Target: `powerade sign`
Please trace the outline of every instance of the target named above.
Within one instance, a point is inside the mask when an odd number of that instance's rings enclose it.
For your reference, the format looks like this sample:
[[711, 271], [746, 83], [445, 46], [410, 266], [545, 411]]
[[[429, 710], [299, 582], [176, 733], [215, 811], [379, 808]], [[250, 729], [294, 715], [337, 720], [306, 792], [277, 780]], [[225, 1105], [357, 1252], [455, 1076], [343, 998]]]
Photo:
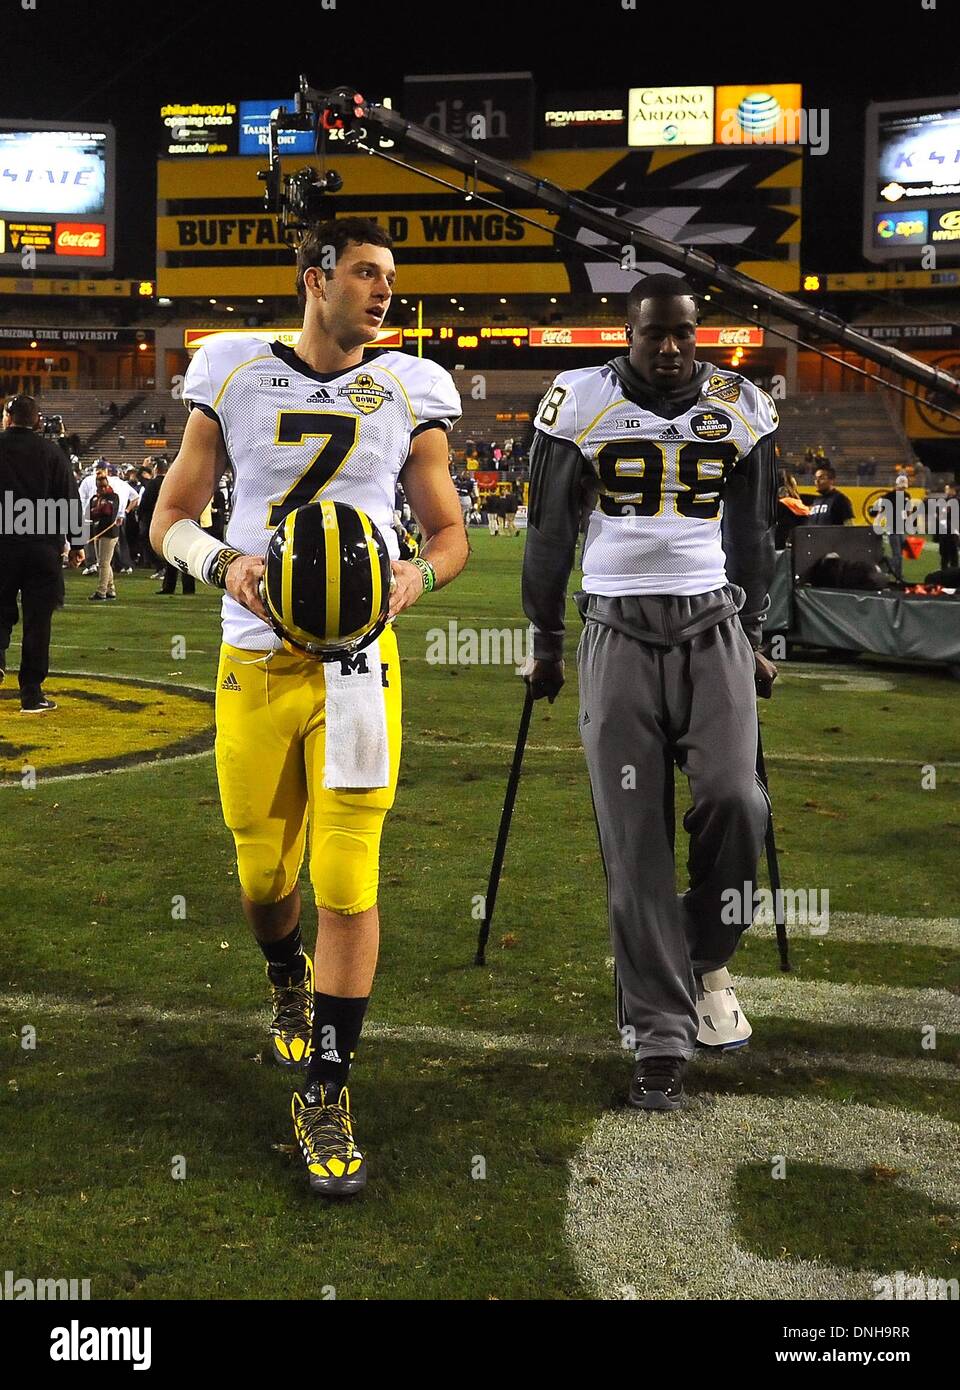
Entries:
[[911, 208], [900, 211], [875, 215], [874, 244], [878, 247], [926, 244], [928, 237], [928, 212], [922, 209]]
[[[237, 152], [241, 155], [260, 155], [269, 149], [269, 122], [281, 105], [285, 107], [288, 113], [294, 113], [295, 103], [292, 97], [287, 99], [252, 101], [239, 102], [239, 147]], [[278, 131], [280, 153], [311, 155], [315, 152], [315, 134], [311, 131]]]

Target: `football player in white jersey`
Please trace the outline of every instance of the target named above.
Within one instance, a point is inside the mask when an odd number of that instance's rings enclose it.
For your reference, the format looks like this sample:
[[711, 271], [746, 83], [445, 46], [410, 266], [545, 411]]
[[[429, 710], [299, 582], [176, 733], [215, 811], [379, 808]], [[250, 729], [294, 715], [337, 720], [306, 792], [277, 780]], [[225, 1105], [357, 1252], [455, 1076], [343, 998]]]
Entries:
[[[649, 276], [634, 287], [627, 300], [629, 354], [598, 367], [561, 372], [539, 406], [531, 464], [529, 524], [523, 571], [524, 608], [534, 627], [534, 651], [525, 675], [535, 697], [555, 698], [563, 683], [564, 606], [582, 507], [591, 508], [583, 553], [583, 591], [575, 596], [585, 626], [578, 649], [580, 719], [604, 863], [618, 988], [618, 1023], [637, 1060], [629, 1103], [645, 1109], [674, 1109], [682, 1103], [684, 1069], [696, 1046], [736, 1047], [751, 1035], [726, 969], [740, 935], [752, 920], [753, 899], [732, 911], [728, 892], [753, 883], [767, 825], [768, 801], [756, 774], [757, 694], [768, 695], [777, 669], [758, 651], [772, 565], [777, 486], [774, 435], [779, 420], [772, 399], [740, 375], [694, 361], [698, 303], [686, 280], [666, 274]], [[690, 889], [678, 899], [675, 891], [673, 765], [687, 774], [693, 801], [683, 823], [690, 836]]]
[[[396, 351], [370, 350], [390, 305], [395, 275], [390, 238], [370, 219], [344, 218], [309, 230], [298, 249], [297, 287], [305, 311], [297, 348], [231, 335], [200, 347], [190, 364], [183, 390], [191, 409], [180, 451], [166, 478], [151, 529], [151, 543], [168, 561], [223, 589], [223, 645], [217, 683], [217, 766], [224, 817], [235, 838], [243, 911], [266, 958], [273, 993], [272, 1056], [284, 1067], [306, 1067], [306, 1086], [293, 1100], [294, 1129], [315, 1192], [348, 1196], [366, 1183], [366, 1164], [353, 1136], [347, 1080], [373, 982], [379, 943], [377, 898], [380, 835], [396, 789], [400, 752], [400, 671], [392, 620], [378, 639], [390, 769], [364, 791], [328, 785], [327, 723], [324, 662], [283, 650], [258, 595], [264, 555], [273, 532], [293, 509], [316, 500], [350, 503], [368, 515], [387, 541], [392, 562], [391, 620], [431, 589], [451, 582], [463, 567], [468, 554], [457, 496], [449, 472], [446, 433], [460, 415], [460, 400], [450, 375], [434, 363]], [[224, 544], [195, 526], [229, 459], [235, 471], [234, 505]], [[419, 558], [402, 561], [393, 523], [398, 478], [425, 537]], [[306, 851], [319, 912], [317, 947], [312, 963], [301, 941], [298, 875]], [[340, 665], [342, 677], [366, 666], [355, 658]]]

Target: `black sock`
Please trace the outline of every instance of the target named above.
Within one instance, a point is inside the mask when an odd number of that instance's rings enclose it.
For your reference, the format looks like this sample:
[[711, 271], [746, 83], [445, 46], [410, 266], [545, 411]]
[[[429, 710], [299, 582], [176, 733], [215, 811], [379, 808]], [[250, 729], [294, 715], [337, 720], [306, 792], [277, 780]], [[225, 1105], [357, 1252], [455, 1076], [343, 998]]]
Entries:
[[351, 1062], [359, 1041], [369, 997], [344, 998], [317, 992], [314, 997], [313, 1050], [307, 1069], [307, 1089], [319, 1085], [339, 1091], [347, 1082]]
[[260, 941], [259, 944], [268, 963], [268, 976], [272, 984], [279, 985], [302, 982], [306, 972], [306, 962], [299, 920], [293, 930], [285, 937], [276, 941]]

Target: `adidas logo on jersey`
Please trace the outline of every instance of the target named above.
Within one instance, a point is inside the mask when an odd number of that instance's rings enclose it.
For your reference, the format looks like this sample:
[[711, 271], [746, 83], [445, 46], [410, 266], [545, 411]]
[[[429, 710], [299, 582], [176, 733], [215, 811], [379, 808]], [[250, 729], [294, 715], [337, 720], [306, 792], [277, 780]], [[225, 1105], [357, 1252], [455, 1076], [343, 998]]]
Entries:
[[322, 387], [314, 393], [306, 398], [307, 402], [328, 402], [332, 400], [332, 395], [324, 388]]
[[669, 424], [658, 436], [659, 440], [679, 440], [683, 438], [681, 431], [673, 424]]
[[235, 675], [231, 671], [221, 684], [221, 689], [232, 691], [241, 691], [241, 686]]

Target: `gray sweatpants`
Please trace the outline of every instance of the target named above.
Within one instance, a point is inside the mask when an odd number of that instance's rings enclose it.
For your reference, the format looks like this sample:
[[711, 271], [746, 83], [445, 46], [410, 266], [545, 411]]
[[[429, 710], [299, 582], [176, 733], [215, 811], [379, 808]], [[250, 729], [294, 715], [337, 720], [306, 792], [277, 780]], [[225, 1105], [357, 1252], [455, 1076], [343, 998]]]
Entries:
[[[756, 775], [757, 718], [753, 651], [736, 615], [743, 591], [730, 586], [712, 594], [691, 597], [653, 596], [615, 599], [576, 595], [585, 623], [578, 650], [581, 737], [586, 755], [608, 890], [609, 922], [618, 986], [618, 1025], [633, 1027], [637, 1057], [693, 1055], [698, 1027], [694, 976], [727, 964], [751, 915], [753, 889], [770, 806]], [[689, 890], [677, 897], [674, 852], [674, 764], [688, 777], [693, 802], [682, 823], [689, 835]], [[747, 912], [724, 910], [723, 890], [742, 892], [750, 884]]]

